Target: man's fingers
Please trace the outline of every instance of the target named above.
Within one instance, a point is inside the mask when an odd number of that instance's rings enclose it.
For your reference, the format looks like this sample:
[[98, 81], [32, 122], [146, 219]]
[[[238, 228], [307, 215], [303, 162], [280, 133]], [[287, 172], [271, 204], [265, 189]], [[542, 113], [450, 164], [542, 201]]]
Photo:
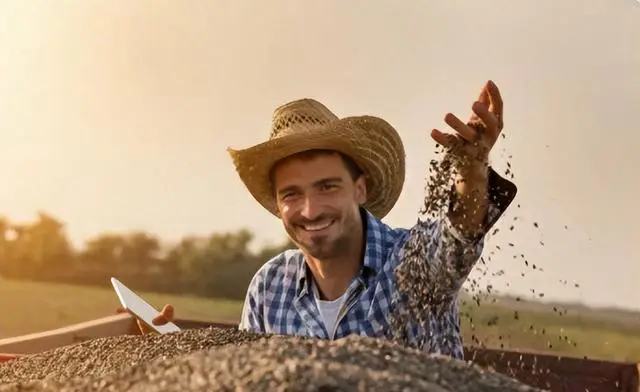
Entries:
[[[151, 332], [151, 329], [149, 328], [142, 322], [139, 319], [135, 318], [138, 328], [142, 334], [147, 334]], [[122, 314], [127, 312], [125, 308], [123, 307], [119, 307], [115, 310], [117, 314]]]
[[[486, 82], [485, 84], [481, 90], [477, 101], [482, 103], [489, 107], [491, 102], [489, 94], [488, 85]], [[473, 113], [470, 117], [469, 121], [473, 122], [477, 121], [479, 118], [478, 114]]]
[[[493, 145], [503, 127], [503, 101], [499, 90], [496, 84], [489, 79], [481, 91], [477, 101], [472, 106], [471, 122], [482, 121], [486, 127], [486, 134], [489, 144]], [[432, 130], [431, 135], [434, 140], [439, 144], [448, 149], [455, 149], [456, 143], [464, 140], [475, 143], [478, 138], [478, 131], [471, 126], [464, 123], [457, 117], [449, 112], [445, 117], [445, 122], [456, 131], [457, 135], [446, 134], [436, 129]]]
[[431, 136], [435, 141], [446, 149], [451, 149], [455, 147], [456, 143], [456, 138], [454, 135], [441, 132], [437, 129], [433, 129], [431, 132]]
[[473, 112], [483, 121], [486, 126], [486, 132], [493, 138], [497, 138], [499, 131], [499, 121], [495, 115], [489, 111], [488, 106], [480, 102], [475, 102], [472, 106]]
[[489, 110], [502, 120], [503, 118], [503, 101], [499, 90], [497, 86], [493, 81], [489, 80], [487, 83], [487, 88], [489, 96], [490, 101]]
[[138, 319], [136, 319], [139, 329], [143, 335], [145, 335], [153, 332], [153, 329], [146, 325], [145, 323]]
[[174, 309], [172, 305], [168, 304], [163, 307], [163, 308], [159, 315], [155, 317], [152, 321], [154, 325], [163, 325], [173, 320], [174, 316]]
[[488, 84], [485, 84], [482, 89], [480, 94], [478, 98], [478, 101], [487, 105], [488, 107], [490, 104], [490, 98], [488, 88]]
[[168, 320], [162, 315], [158, 315], [160, 316], [156, 316], [152, 321], [153, 325], [159, 326], [162, 325], [167, 324], [169, 320]]
[[474, 141], [477, 136], [477, 132], [459, 119], [454, 114], [448, 113], [445, 117], [445, 122], [456, 131], [463, 138], [468, 141]]
[[168, 304], [164, 306], [161, 313], [169, 320], [173, 320], [174, 316], [174, 307], [170, 304]]

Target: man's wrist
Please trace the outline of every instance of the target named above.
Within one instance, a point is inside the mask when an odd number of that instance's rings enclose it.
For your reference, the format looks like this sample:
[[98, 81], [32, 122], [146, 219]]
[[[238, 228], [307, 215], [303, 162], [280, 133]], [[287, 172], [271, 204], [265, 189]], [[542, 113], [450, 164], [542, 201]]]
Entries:
[[454, 179], [457, 191], [459, 195], [462, 195], [473, 192], [475, 190], [483, 190], [485, 194], [488, 185], [489, 177], [489, 171], [488, 166], [479, 164], [477, 165], [470, 165], [459, 168], [456, 172]]
[[449, 216], [453, 225], [461, 234], [464, 238], [475, 238], [483, 232], [486, 213], [489, 200], [488, 188], [489, 178], [489, 173], [488, 166], [480, 164], [473, 164], [458, 168], [454, 177], [455, 182], [454, 193]]

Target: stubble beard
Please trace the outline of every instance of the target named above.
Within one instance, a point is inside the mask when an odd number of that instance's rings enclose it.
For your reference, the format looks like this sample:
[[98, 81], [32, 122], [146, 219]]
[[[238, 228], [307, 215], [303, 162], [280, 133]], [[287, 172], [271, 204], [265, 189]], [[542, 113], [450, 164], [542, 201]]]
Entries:
[[[355, 233], [355, 223], [353, 219], [349, 221], [338, 236], [334, 238], [323, 238], [318, 241], [314, 241], [302, 242], [296, 234], [296, 229], [291, 227], [284, 227], [292, 240], [303, 252], [320, 261], [338, 258], [349, 251], [352, 240], [351, 236]], [[334, 222], [334, 224], [338, 224], [340, 222]]]

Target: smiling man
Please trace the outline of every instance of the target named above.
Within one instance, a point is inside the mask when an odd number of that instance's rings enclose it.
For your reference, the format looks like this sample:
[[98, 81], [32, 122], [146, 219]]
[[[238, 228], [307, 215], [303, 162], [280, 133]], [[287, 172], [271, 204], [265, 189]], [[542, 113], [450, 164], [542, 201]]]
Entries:
[[[419, 336], [427, 332], [407, 326], [407, 332], [414, 339], [427, 340], [426, 350], [460, 358], [464, 355], [460, 333], [457, 294], [482, 252], [484, 236], [515, 197], [515, 185], [500, 177], [487, 165], [489, 154], [502, 129], [502, 100], [496, 85], [489, 81], [472, 107], [473, 113], [469, 123], [464, 123], [451, 113], [445, 116], [445, 122], [456, 131], [448, 135], [434, 129], [431, 134], [434, 140], [457, 154], [457, 181], [451, 192], [449, 208], [440, 218], [420, 222], [410, 229], [391, 228], [380, 220], [393, 208], [402, 190], [405, 174], [405, 156], [402, 141], [393, 127], [382, 119], [371, 116], [338, 117], [316, 100], [304, 99], [288, 103], [275, 109], [270, 140], [244, 150], [229, 150], [240, 177], [253, 197], [265, 208], [281, 220], [286, 231], [298, 249], [286, 251], [265, 263], [257, 272], [249, 285], [239, 328], [255, 332], [337, 339], [353, 333], [373, 337], [389, 337], [391, 316], [399, 301], [395, 271], [402, 262], [403, 248], [412, 232], [419, 232], [431, 245], [423, 260], [431, 270], [439, 271], [426, 286], [449, 295], [439, 296], [438, 313], [429, 315], [429, 337]], [[174, 309], [165, 306], [164, 316], [159, 319], [171, 318]], [[474, 121], [484, 123], [482, 128], [471, 126]]]

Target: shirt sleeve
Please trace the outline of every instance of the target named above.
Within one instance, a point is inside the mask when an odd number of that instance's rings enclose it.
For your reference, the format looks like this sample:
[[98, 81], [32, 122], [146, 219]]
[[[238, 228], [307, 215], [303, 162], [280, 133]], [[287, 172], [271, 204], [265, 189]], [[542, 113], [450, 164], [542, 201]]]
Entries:
[[261, 294], [264, 285], [263, 282], [262, 270], [259, 270], [254, 276], [249, 285], [245, 299], [238, 329], [241, 330], [257, 333], [265, 333], [265, 329], [264, 320], [262, 312], [263, 307], [261, 303], [262, 294]]
[[481, 234], [475, 237], [465, 237], [452, 223], [445, 212], [437, 219], [428, 219], [417, 223], [411, 230], [408, 241], [413, 243], [409, 248], [422, 249], [426, 252], [426, 266], [429, 290], [429, 300], [434, 311], [444, 310], [456, 297], [463, 284], [482, 254], [486, 233], [492, 228], [514, 199], [517, 192], [516, 186], [496, 173], [493, 169], [489, 167], [488, 188], [489, 204]]

